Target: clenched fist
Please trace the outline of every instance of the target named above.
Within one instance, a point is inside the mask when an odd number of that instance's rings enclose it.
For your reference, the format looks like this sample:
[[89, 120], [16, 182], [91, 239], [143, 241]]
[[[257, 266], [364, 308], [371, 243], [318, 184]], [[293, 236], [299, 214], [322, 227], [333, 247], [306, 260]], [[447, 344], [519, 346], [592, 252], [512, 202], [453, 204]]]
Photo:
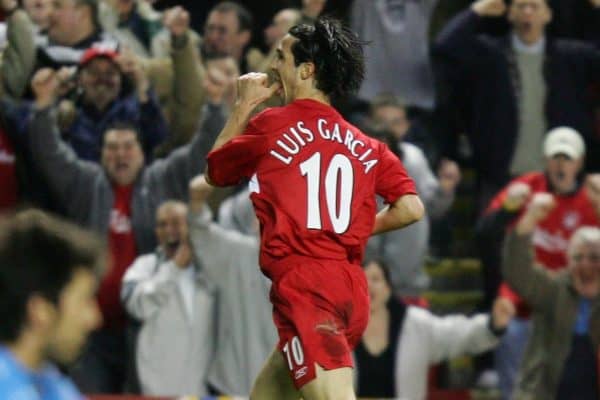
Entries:
[[189, 266], [193, 259], [192, 254], [192, 250], [187, 238], [182, 238], [181, 244], [180, 244], [175, 253], [173, 260], [176, 266], [181, 269], [185, 269]]
[[516, 211], [521, 209], [529, 197], [531, 193], [531, 189], [529, 185], [523, 182], [515, 182], [508, 187], [507, 191], [507, 195], [503, 203], [504, 210], [512, 211]]
[[116, 59], [116, 61], [119, 66], [122, 73], [131, 78], [134, 84], [140, 103], [145, 103], [149, 100], [147, 93], [150, 86], [150, 81], [142, 65], [140, 58], [129, 49], [124, 46]]
[[204, 77], [203, 87], [210, 103], [214, 104], [218, 104], [222, 103], [224, 95], [229, 88], [229, 82], [226, 75], [222, 71], [214, 67], [210, 67], [206, 69], [206, 73]]
[[205, 203], [207, 199], [214, 189], [214, 187], [206, 182], [204, 175], [199, 175], [192, 179], [189, 185], [189, 189], [190, 209], [194, 212], [200, 212]]
[[484, 17], [499, 17], [505, 14], [507, 9], [506, 4], [504, 0], [479, 0], [472, 5], [472, 10], [478, 15]]
[[35, 96], [35, 104], [38, 109], [41, 109], [49, 106], [53, 104], [57, 97], [59, 85], [59, 81], [56, 72], [50, 68], [42, 68], [35, 73], [32, 79], [31, 84], [32, 89]]
[[237, 87], [238, 98], [237, 103], [241, 105], [248, 106], [253, 108], [265, 101], [275, 94], [281, 87], [280, 82], [274, 82], [269, 87], [268, 74], [252, 72], [241, 76], [238, 78]]
[[492, 324], [496, 330], [502, 330], [506, 328], [514, 316], [516, 312], [514, 304], [509, 300], [505, 298], [499, 297], [495, 300], [493, 305], [492, 314]]
[[176, 6], [166, 11], [164, 15], [163, 22], [164, 26], [168, 29], [173, 36], [177, 37], [186, 34], [189, 28], [190, 24], [190, 17], [189, 12], [180, 6]]
[[547, 217], [550, 211], [556, 206], [556, 202], [553, 195], [549, 193], [536, 193], [533, 197], [529, 205], [528, 204], [527, 214], [532, 216], [538, 221], [543, 219]]
[[14, 10], [18, 7], [18, 1], [16, 0], [0, 0], [0, 8], [4, 13], [8, 13], [13, 11]]
[[587, 176], [585, 183], [588, 196], [591, 201], [597, 210], [600, 212], [600, 174], [596, 173], [597, 174], [591, 174]]

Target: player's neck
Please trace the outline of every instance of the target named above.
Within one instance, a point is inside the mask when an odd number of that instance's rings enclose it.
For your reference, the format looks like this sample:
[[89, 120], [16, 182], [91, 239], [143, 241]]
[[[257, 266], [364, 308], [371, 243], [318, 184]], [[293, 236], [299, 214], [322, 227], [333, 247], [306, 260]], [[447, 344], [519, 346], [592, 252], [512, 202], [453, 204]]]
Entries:
[[329, 97], [321, 91], [315, 88], [310, 88], [298, 88], [294, 96], [294, 100], [307, 99], [317, 101], [323, 103], [327, 105], [332, 105]]

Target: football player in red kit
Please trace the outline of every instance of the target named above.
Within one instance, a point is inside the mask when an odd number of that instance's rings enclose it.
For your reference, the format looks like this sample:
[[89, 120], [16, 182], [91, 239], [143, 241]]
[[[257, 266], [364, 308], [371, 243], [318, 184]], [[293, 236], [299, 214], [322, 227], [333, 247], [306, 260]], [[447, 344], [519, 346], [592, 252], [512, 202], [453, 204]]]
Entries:
[[[244, 179], [250, 179], [251, 197], [261, 228], [261, 249], [259, 263], [264, 274], [272, 280], [271, 298], [274, 319], [280, 338], [278, 345], [255, 382], [250, 399], [307, 399], [354, 399], [351, 352], [362, 335], [368, 321], [369, 301], [366, 280], [360, 266], [365, 245], [370, 235], [403, 227], [420, 219], [424, 211], [413, 182], [396, 156], [382, 143], [367, 136], [343, 119], [330, 104], [331, 97], [346, 95], [359, 87], [365, 74], [362, 44], [352, 32], [331, 19], [318, 19], [314, 25], [297, 25], [279, 43], [272, 69], [277, 81], [269, 86], [267, 74], [251, 73], [238, 79], [238, 99], [227, 122], [208, 157], [206, 177], [212, 184], [220, 186], [237, 184]], [[274, 94], [282, 96], [286, 106], [267, 109], [250, 119], [253, 109]], [[384, 198], [390, 206], [376, 215], [375, 194]]]

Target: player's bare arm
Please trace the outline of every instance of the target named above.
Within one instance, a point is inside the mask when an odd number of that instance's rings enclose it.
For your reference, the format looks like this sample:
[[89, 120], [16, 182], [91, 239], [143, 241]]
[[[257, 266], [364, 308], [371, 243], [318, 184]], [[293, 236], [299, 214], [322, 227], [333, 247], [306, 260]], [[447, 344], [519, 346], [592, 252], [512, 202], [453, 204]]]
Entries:
[[416, 222], [422, 218], [424, 214], [424, 207], [420, 199], [417, 195], [409, 194], [401, 197], [389, 206], [382, 210], [376, 215], [374, 227], [372, 235], [374, 235], [401, 228], [407, 226]]
[[[269, 85], [267, 73], [248, 73], [238, 78], [237, 87], [237, 99], [229, 117], [224, 127], [217, 138], [211, 150], [217, 150], [232, 139], [242, 134], [246, 127], [250, 117], [255, 108], [275, 94], [281, 87], [280, 83], [276, 82]], [[204, 175], [208, 183], [211, 183], [209, 177], [208, 165]]]

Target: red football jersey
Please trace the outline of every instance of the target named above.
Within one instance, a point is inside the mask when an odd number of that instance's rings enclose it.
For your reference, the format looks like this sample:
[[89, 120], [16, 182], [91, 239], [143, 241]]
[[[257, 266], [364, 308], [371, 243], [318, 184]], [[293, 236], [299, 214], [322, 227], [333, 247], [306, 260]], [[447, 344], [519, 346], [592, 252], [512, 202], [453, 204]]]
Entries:
[[324, 259], [346, 260], [356, 264], [361, 262], [365, 245], [372, 232], [376, 210], [375, 194], [382, 196], [389, 204], [406, 194], [416, 194], [414, 182], [407, 174], [400, 160], [382, 143], [367, 136], [350, 124], [331, 106], [310, 99], [300, 99], [284, 107], [267, 109], [251, 119], [244, 133], [207, 156], [211, 182], [221, 186], [236, 184], [245, 178], [250, 179], [251, 197], [261, 228], [261, 245], [260, 264], [265, 274], [271, 278], [281, 272], [274, 264], [288, 256], [295, 255]]
[[[567, 266], [567, 250], [569, 239], [576, 230], [583, 226], [599, 226], [600, 220], [584, 186], [581, 186], [576, 192], [570, 195], [559, 196], [555, 195], [556, 206], [550, 213], [547, 218], [540, 222], [533, 233], [532, 240], [535, 253], [536, 262], [551, 270], [558, 270]], [[549, 192], [548, 181], [545, 175], [539, 171], [520, 176], [509, 183], [492, 201], [487, 212], [494, 211], [501, 208], [507, 194], [508, 188], [512, 183], [521, 182], [528, 184], [531, 189], [531, 195], [541, 192]], [[520, 298], [504, 283], [500, 288], [500, 295], [510, 299], [519, 306], [519, 315], [523, 317], [527, 316], [529, 311]], [[523, 207], [522, 211], [511, 227], [515, 225], [527, 207]]]

